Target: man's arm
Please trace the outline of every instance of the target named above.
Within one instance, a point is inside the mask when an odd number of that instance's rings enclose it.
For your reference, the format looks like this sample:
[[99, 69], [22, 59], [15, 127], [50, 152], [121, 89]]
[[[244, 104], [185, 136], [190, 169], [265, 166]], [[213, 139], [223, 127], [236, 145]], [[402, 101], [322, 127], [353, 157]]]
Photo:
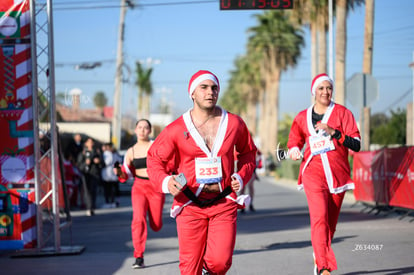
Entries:
[[[232, 179], [232, 186], [234, 191], [240, 191], [243, 187], [245, 183], [247, 183], [252, 176], [256, 165], [256, 155], [257, 149], [251, 136], [248, 130], [246, 125], [242, 122], [243, 124], [241, 134], [237, 137], [238, 141], [235, 149], [237, 153], [237, 173], [233, 174]], [[240, 183], [240, 187], [238, 190], [234, 190], [237, 185], [234, 181], [238, 181]]]
[[176, 166], [174, 154], [174, 146], [172, 141], [172, 137], [168, 133], [166, 128], [160, 134], [155, 140], [151, 146], [148, 152], [147, 157], [147, 172], [152, 183], [155, 187], [157, 191], [164, 193], [170, 193], [169, 188], [169, 181], [172, 185], [174, 183], [170, 181], [171, 177], [171, 173], [176, 170]]

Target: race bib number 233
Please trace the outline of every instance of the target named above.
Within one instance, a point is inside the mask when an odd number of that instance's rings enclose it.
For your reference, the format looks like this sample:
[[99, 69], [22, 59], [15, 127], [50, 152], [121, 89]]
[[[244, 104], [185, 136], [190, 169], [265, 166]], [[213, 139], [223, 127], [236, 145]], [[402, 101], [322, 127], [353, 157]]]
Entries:
[[202, 184], [209, 184], [214, 183], [221, 182], [222, 178], [222, 172], [221, 157], [214, 157], [210, 158], [196, 158], [195, 161], [196, 179], [197, 183]]

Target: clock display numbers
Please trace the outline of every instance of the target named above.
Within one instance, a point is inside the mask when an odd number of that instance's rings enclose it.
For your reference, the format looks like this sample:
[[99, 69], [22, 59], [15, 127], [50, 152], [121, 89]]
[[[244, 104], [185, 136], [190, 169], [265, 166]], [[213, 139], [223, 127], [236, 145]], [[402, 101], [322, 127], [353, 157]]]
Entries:
[[293, 0], [220, 0], [220, 10], [251, 10], [258, 9], [256, 10], [267, 9], [293, 9]]

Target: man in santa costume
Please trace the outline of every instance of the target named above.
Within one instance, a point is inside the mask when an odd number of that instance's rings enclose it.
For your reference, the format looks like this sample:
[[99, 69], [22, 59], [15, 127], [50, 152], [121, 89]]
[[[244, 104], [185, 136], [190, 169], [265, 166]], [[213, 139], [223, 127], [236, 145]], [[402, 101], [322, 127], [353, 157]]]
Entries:
[[314, 252], [314, 258], [315, 262], [314, 273], [325, 275], [338, 268], [331, 245], [339, 215], [340, 210], [346, 190], [354, 189], [354, 184], [350, 177], [350, 167], [348, 161], [348, 150], [360, 151], [360, 134], [355, 120], [352, 113], [342, 105], [336, 104], [332, 101], [333, 85], [332, 79], [327, 74], [319, 74], [312, 80], [311, 92], [315, 99], [315, 104], [300, 112], [294, 119], [289, 136], [288, 145], [290, 158], [294, 160], [300, 159], [302, 155], [301, 150], [306, 145], [298, 179], [299, 189], [304, 189], [308, 203], [311, 226], [311, 239]]
[[[191, 77], [188, 88], [189, 96], [193, 101], [193, 107], [165, 128], [156, 139], [149, 150], [147, 160], [149, 176], [160, 191], [172, 194], [174, 199], [170, 215], [176, 218], [179, 246], [179, 267], [182, 275], [209, 274], [225, 274], [231, 266], [236, 234], [236, 227], [237, 209], [245, 206], [248, 202], [249, 196], [240, 196], [236, 194], [251, 177], [255, 167], [256, 147], [243, 120], [238, 116], [230, 113], [216, 105], [220, 89], [219, 80], [214, 74], [208, 71], [200, 70]], [[186, 183], [180, 180], [181, 176], [172, 175], [167, 171], [176, 171], [183, 174], [186, 179]], [[234, 173], [234, 151], [237, 151], [238, 165], [237, 173]], [[171, 160], [175, 160], [175, 167], [170, 167]]]

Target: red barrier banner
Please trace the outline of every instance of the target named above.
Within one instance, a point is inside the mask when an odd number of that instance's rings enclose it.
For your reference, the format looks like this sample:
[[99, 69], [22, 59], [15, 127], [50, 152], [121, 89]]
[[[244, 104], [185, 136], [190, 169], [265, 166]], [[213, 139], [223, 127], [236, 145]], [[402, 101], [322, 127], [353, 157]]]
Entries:
[[388, 182], [386, 176], [386, 169], [384, 161], [385, 155], [385, 150], [376, 150], [374, 154], [371, 165], [373, 176], [374, 200], [375, 202], [380, 204], [387, 205], [389, 201]]
[[354, 193], [355, 199], [359, 201], [372, 202], [384, 204], [388, 204], [388, 192], [384, 166], [384, 153], [381, 149], [377, 151], [367, 151], [359, 152], [354, 154], [353, 177], [355, 184], [355, 188]]
[[397, 148], [385, 149], [386, 153], [386, 169], [387, 181], [389, 185], [389, 204], [390, 206], [414, 209], [414, 160], [413, 162], [414, 154], [414, 147], [401, 147]]
[[355, 184], [354, 196], [357, 201], [362, 201], [383, 204], [396, 207], [414, 209], [414, 147], [401, 147], [397, 148], [387, 148], [380, 150], [359, 152], [354, 154], [353, 177]]
[[367, 151], [363, 151], [365, 152], [354, 153], [353, 170], [353, 177], [355, 185], [354, 196], [357, 201], [362, 201], [371, 202], [375, 201], [374, 189], [373, 185], [372, 172], [371, 164], [372, 164], [375, 152]]

